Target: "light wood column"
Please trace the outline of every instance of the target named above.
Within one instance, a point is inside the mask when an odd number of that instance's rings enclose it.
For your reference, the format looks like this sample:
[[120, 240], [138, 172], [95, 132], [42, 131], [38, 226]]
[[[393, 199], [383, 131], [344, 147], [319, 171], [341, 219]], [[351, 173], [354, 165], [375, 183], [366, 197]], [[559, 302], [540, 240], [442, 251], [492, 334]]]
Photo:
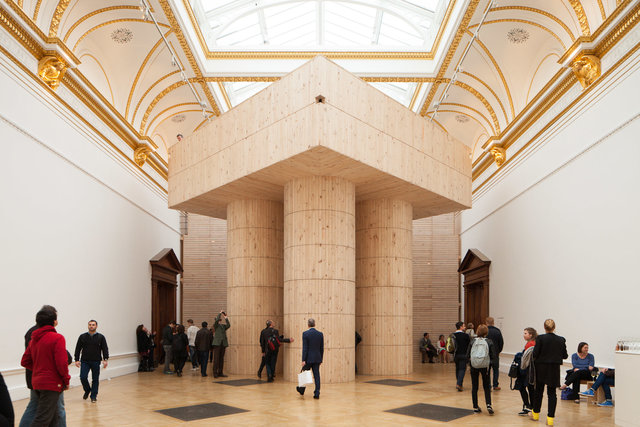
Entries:
[[284, 359], [284, 379], [295, 382], [301, 366], [302, 334], [307, 328], [307, 318], [316, 319], [316, 329], [324, 333], [324, 359], [321, 369], [321, 379], [323, 383], [349, 382], [355, 379], [354, 369], [355, 323], [355, 188], [354, 184], [341, 178], [314, 176], [292, 180], [285, 185], [284, 200], [284, 223], [285, 227], [284, 250], [284, 332], [294, 337], [296, 342], [285, 346]]
[[358, 373], [372, 375], [406, 375], [412, 372], [412, 295], [412, 206], [409, 202], [387, 199], [365, 201], [358, 203], [356, 209], [356, 329], [362, 337], [362, 342], [358, 345], [357, 356]]
[[283, 205], [279, 202], [263, 200], [239, 200], [229, 204], [227, 208], [227, 236], [228, 242], [227, 259], [227, 312], [232, 326], [228, 331], [229, 345], [225, 357], [225, 370], [232, 374], [255, 375], [261, 360], [261, 350], [259, 346], [260, 331], [265, 327], [266, 320], [271, 319], [278, 324], [282, 324], [283, 280]]

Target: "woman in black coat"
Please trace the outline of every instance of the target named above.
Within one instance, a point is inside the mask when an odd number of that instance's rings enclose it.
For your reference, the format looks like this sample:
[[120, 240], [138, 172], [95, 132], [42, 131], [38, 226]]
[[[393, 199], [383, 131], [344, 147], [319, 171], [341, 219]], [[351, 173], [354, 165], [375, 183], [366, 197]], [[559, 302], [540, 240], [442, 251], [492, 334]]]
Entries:
[[178, 377], [182, 376], [182, 371], [187, 358], [189, 345], [188, 338], [185, 332], [184, 325], [177, 325], [176, 330], [176, 334], [174, 334], [172, 344], [172, 353], [174, 360], [174, 368]]
[[138, 372], [145, 372], [153, 370], [152, 355], [154, 345], [153, 344], [153, 335], [149, 335], [147, 328], [145, 328], [143, 324], [139, 324], [136, 330], [137, 344], [138, 353], [140, 354], [141, 359], [139, 367]]
[[555, 335], [555, 322], [551, 319], [547, 319], [544, 323], [544, 328], [546, 333], [537, 337], [535, 346], [533, 351], [533, 355], [535, 374], [535, 386], [532, 416], [534, 420], [538, 420], [542, 403], [545, 385], [547, 386], [548, 404], [548, 408], [547, 425], [553, 425], [557, 400], [556, 390], [560, 385], [560, 368], [564, 361], [568, 357], [565, 338]]

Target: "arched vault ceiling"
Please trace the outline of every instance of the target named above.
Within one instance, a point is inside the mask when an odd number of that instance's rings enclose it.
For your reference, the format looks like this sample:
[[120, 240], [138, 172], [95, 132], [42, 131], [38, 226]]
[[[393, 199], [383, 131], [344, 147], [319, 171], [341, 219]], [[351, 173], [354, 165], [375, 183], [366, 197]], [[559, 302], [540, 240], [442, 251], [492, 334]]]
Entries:
[[[206, 103], [206, 113], [213, 116], [220, 114], [297, 66], [306, 58], [299, 52], [205, 52], [194, 28], [199, 11], [194, 0], [146, 0], [158, 22], [158, 27], [142, 13], [139, 0], [90, 1], [86, 0], [5, 0], [20, 10], [28, 24], [71, 52], [79, 61], [74, 72], [83, 76], [137, 136], [139, 142], [159, 147], [157, 153], [166, 161], [167, 148], [175, 142], [177, 132], [187, 136], [202, 125], [205, 118], [193, 92]], [[501, 135], [562, 67], [558, 62], [572, 46], [597, 32], [602, 23], [615, 13], [619, 3], [629, 4], [627, 0], [500, 0], [489, 12], [455, 79], [451, 81], [459, 61], [489, 4], [488, 0], [440, 0], [440, 4], [427, 12], [411, 7], [416, 16], [435, 16], [443, 22], [441, 30], [431, 29], [429, 33], [434, 47], [432, 52], [368, 52], [324, 52], [343, 66], [358, 74], [398, 101], [429, 118], [446, 85], [451, 83], [448, 95], [441, 103], [434, 122], [470, 147], [476, 157], [488, 141]], [[162, 35], [176, 53], [175, 61], [184, 71], [184, 76], [175, 65]]]

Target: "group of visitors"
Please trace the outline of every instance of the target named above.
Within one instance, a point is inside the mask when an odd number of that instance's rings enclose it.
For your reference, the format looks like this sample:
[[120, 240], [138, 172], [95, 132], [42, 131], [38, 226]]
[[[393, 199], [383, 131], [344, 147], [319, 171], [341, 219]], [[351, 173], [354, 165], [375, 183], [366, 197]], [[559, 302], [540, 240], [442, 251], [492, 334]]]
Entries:
[[[36, 324], [25, 333], [25, 350], [20, 364], [25, 368], [25, 380], [30, 393], [29, 402], [19, 422], [19, 426], [66, 426], [66, 415], [63, 392], [69, 388], [70, 375], [68, 366], [75, 360], [75, 365], [80, 368], [80, 379], [84, 390], [83, 399], [91, 398], [91, 402], [96, 403], [99, 386], [100, 364], [105, 368], [108, 366], [109, 352], [105, 336], [97, 332], [98, 323], [95, 319], [88, 322], [88, 332], [81, 334], [77, 341], [73, 358], [67, 349], [65, 337], [56, 331], [58, 315], [57, 311], [53, 306], [45, 305], [35, 315]], [[5, 387], [0, 387], [0, 398], [2, 410], [0, 416], [3, 425], [13, 426], [15, 421], [12, 407]], [[92, 382], [88, 382], [89, 371], [92, 375]], [[0, 383], [4, 386], [4, 382], [0, 376]]]
[[[198, 329], [191, 318], [187, 320], [187, 328], [173, 320], [166, 325], [162, 332], [162, 345], [164, 352], [164, 374], [176, 374], [178, 378], [182, 376], [184, 366], [188, 358], [192, 361], [192, 371], [200, 368], [202, 377], [208, 376], [207, 371], [208, 362], [213, 355], [213, 378], [228, 377], [223, 373], [225, 349], [229, 346], [226, 332], [231, 326], [228, 316], [224, 311], [220, 311], [216, 318], [212, 329], [208, 329], [208, 322], [202, 322], [202, 328]], [[138, 332], [138, 350], [143, 361], [147, 346], [140, 343], [145, 341], [145, 337]], [[173, 371], [170, 369], [173, 362]], [[140, 324], [138, 331], [142, 329]]]
[[435, 363], [434, 359], [438, 360], [441, 363], [448, 363], [448, 358], [446, 348], [446, 343], [445, 336], [440, 334], [434, 346], [431, 340], [428, 332], [425, 332], [422, 339], [420, 340], [419, 349], [422, 357], [421, 359], [421, 363]]
[[[560, 367], [568, 356], [565, 339], [555, 334], [556, 323], [551, 319], [547, 319], [544, 323], [545, 334], [539, 335], [533, 327], [524, 328], [523, 335], [525, 345], [522, 351], [516, 354], [511, 368], [517, 372], [509, 374], [516, 377], [515, 388], [520, 392], [523, 404], [522, 410], [517, 415], [530, 416], [534, 421], [539, 419], [545, 388], [547, 393], [548, 401], [547, 425], [553, 425], [557, 403], [556, 389], [568, 390], [568, 398], [580, 404], [579, 395], [594, 396], [599, 387], [603, 388], [606, 400], [598, 406], [609, 407], [613, 405], [610, 386], [615, 385], [615, 370], [603, 368], [592, 386], [584, 392], [579, 393], [581, 380], [592, 380], [597, 370], [594, 357], [589, 351], [588, 343], [582, 342], [578, 345], [577, 352], [572, 355], [572, 368], [567, 371], [565, 379], [562, 385], [560, 379]], [[456, 323], [456, 330], [447, 341], [447, 351], [453, 353], [456, 366], [456, 389], [462, 392], [465, 373], [468, 364], [472, 382], [472, 402], [474, 412], [479, 413], [478, 398], [479, 378], [481, 376], [488, 414], [494, 414], [491, 399], [492, 390], [500, 390], [499, 381], [499, 355], [503, 347], [503, 338], [500, 330], [494, 326], [494, 318], [488, 317], [485, 324], [480, 324], [472, 334], [466, 328], [472, 328], [473, 324]]]

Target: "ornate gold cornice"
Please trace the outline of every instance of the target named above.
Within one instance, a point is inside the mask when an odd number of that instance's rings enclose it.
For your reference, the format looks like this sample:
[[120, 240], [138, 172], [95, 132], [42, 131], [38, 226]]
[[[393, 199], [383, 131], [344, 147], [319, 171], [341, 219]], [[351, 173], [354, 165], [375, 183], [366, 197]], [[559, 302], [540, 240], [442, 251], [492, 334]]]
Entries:
[[0, 7], [0, 25], [4, 28], [28, 51], [36, 58], [39, 59], [44, 55], [44, 50], [40, 44], [28, 34], [28, 32]]
[[34, 12], [32, 20], [36, 23], [37, 19], [42, 0], [37, 0], [34, 10]]
[[[451, 45], [445, 57], [436, 77], [438, 79], [443, 79], [445, 74], [462, 39], [479, 3], [479, 0], [470, 0], [469, 4], [461, 22], [451, 43]], [[419, 115], [425, 116], [435, 95], [439, 84], [435, 82], [431, 87]]]
[[70, 2], [70, 0], [59, 0], [59, 1], [51, 21], [49, 32], [49, 37], [53, 38], [57, 36], [57, 33], [62, 17]]
[[580, 0], [568, 0], [576, 15], [578, 19], [582, 32], [583, 36], [590, 36], [590, 31], [589, 26], [586, 14]]
[[[506, 92], [510, 108], [512, 119], [515, 115], [515, 112], [512, 98], [510, 90], [503, 73], [497, 62], [484, 43], [478, 38], [474, 42], [482, 49], [493, 65], [497, 72], [502, 82]], [[473, 36], [472, 33], [468, 31], [469, 35]]]
[[167, 19], [172, 29], [173, 29], [182, 49], [190, 64], [195, 75], [199, 80], [203, 91], [215, 115], [219, 116], [220, 112], [219, 108], [207, 83], [203, 80], [203, 76], [195, 58], [179, 24], [176, 19], [170, 6], [167, 0], [158, 0]]
[[572, 42], [575, 41], [576, 38], [569, 28], [562, 20], [550, 13], [543, 10], [529, 7], [525, 6], [504, 6], [502, 7], [495, 7], [490, 10], [490, 13], [501, 11], [510, 10], [515, 10], [526, 11], [534, 13], [540, 14], [552, 20], [558, 24], [566, 31], [570, 38]]
[[[595, 49], [595, 54], [601, 58], [621, 39], [640, 21], [640, 2], [627, 14], [627, 17], [612, 30], [606, 36], [598, 45]], [[623, 8], [618, 7], [614, 13], [609, 17], [611, 18], [617, 15]], [[604, 24], [596, 32], [595, 36], [599, 35]], [[632, 0], [626, 0], [624, 6], [631, 1]]]
[[316, 56], [322, 55], [330, 59], [358, 59], [381, 60], [379, 59], [431, 60], [435, 58], [435, 54], [442, 39], [445, 30], [448, 24], [457, 0], [451, 1], [448, 6], [435, 38], [432, 48], [427, 52], [420, 51], [402, 52], [373, 52], [341, 51], [299, 51], [295, 52], [285, 51], [243, 51], [239, 52], [233, 51], [211, 51], [207, 44], [195, 17], [189, 0], [182, 0], [205, 58], [210, 60], [229, 59], [310, 59]]
[[85, 15], [73, 23], [73, 24], [66, 33], [63, 38], [63, 41], [66, 43], [71, 34], [81, 23], [90, 18], [99, 14], [115, 10], [134, 10], [139, 11], [139, 6], [131, 6], [124, 5], [120, 6], [113, 6], [100, 9], [94, 11]]
[[[144, 68], [157, 48], [163, 43], [163, 39], [161, 37], [153, 46], [145, 57], [133, 81], [129, 94], [125, 110], [125, 118], [127, 118], [129, 113], [130, 106], [132, 99], [134, 93], [139, 79]], [[170, 29], [165, 34], [165, 38], [169, 36], [169, 34], [174, 30]]]
[[134, 153], [133, 157], [135, 162], [139, 167], [143, 167], [152, 151], [148, 146], [144, 145], [139, 145], [134, 151]]

